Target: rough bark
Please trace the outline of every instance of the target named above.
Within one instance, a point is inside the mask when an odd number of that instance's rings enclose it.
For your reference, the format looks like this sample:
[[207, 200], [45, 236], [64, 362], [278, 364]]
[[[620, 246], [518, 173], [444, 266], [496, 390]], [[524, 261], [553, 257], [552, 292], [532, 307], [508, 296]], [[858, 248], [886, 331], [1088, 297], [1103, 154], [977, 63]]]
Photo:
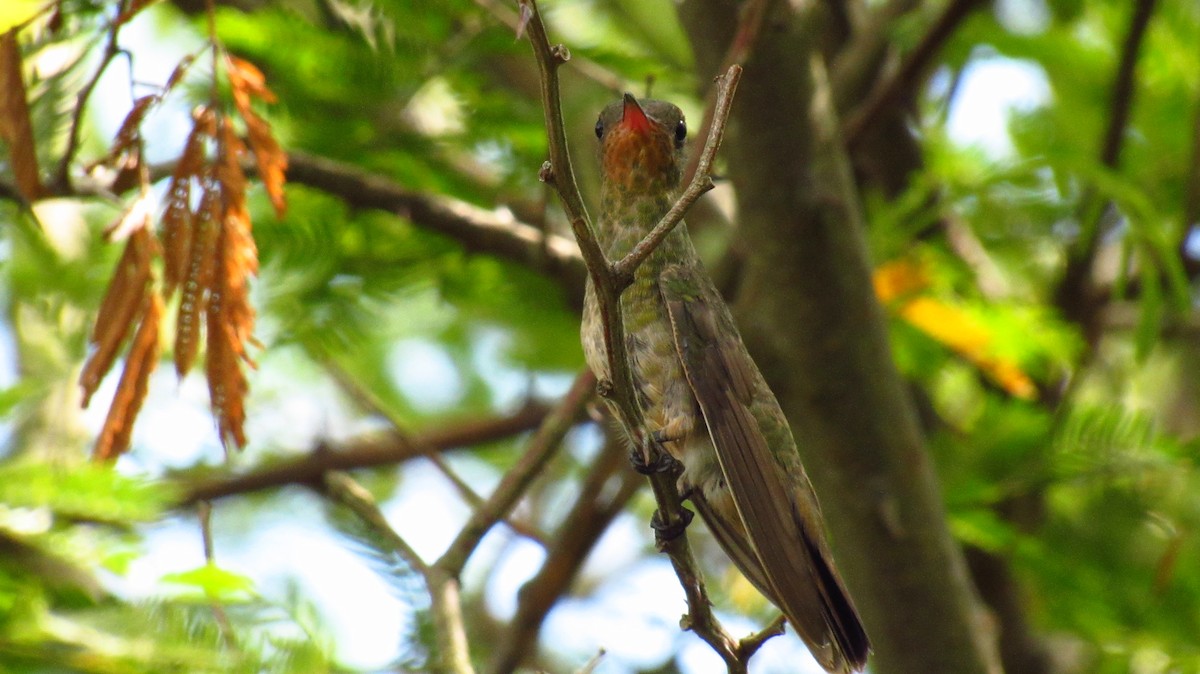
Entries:
[[[858, 204], [821, 60], [814, 55], [808, 23], [784, 3], [775, 3], [746, 70], [726, 153], [739, 204], [737, 224], [748, 255], [738, 308], [744, 336], [789, 417], [823, 506], [836, 556], [866, 622], [875, 650], [873, 665], [877, 672], [988, 672], [1000, 669], [959, 548], [949, 535], [937, 481], [911, 401], [892, 363], [883, 313], [874, 296]], [[688, 0], [680, 11], [694, 45], [702, 81], [715, 65], [735, 21], [733, 5], [716, 0]]]

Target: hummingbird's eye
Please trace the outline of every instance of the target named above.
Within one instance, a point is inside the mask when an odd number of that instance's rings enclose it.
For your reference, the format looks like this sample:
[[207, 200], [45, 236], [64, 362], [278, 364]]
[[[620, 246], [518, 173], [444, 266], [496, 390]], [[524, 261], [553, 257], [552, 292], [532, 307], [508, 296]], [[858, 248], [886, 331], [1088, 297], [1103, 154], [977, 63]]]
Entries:
[[685, 121], [681, 120], [677, 124], [674, 131], [676, 145], [682, 145], [687, 135], [687, 129]]
[[602, 121], [598, 119], [595, 126], [595, 134], [598, 139], [602, 137], [604, 129]]

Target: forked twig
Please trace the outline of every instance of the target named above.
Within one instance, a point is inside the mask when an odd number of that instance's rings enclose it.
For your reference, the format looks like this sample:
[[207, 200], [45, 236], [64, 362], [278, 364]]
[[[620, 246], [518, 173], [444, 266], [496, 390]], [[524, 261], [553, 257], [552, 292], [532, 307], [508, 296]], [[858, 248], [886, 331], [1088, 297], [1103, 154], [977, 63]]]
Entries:
[[[637, 401], [625, 341], [624, 326], [619, 304], [620, 296], [641, 263], [679, 222], [692, 203], [712, 186], [710, 166], [721, 141], [735, 89], [741, 74], [741, 67], [733, 64], [718, 81], [718, 101], [699, 166], [689, 185], [670, 211], [626, 257], [615, 263], [608, 260], [596, 239], [573, 174], [562, 117], [557, 68], [569, 58], [569, 52], [561, 45], [551, 46], [535, 0], [519, 0], [523, 20], [539, 67], [550, 159], [542, 168], [541, 177], [556, 187], [594, 284], [601, 315], [612, 380], [602, 383], [602, 393], [613, 403], [622, 424], [643, 450], [648, 463], [659, 450], [646, 437], [642, 411]], [[729, 672], [745, 672], [750, 653], [743, 654], [739, 643], [730, 637], [713, 615], [704, 585], [685, 533], [663, 544], [687, 597], [688, 613], [681, 623], [710, 645], [724, 660]], [[649, 476], [662, 523], [669, 527], [684, 527], [684, 510], [671, 473], [655, 473]]]

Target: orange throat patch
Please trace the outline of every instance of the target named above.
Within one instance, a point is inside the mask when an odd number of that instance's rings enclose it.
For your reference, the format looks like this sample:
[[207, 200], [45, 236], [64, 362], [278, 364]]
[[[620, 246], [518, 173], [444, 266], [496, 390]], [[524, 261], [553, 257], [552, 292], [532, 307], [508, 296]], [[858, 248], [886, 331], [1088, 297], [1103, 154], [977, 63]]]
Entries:
[[677, 161], [670, 135], [657, 128], [641, 129], [620, 125], [611, 129], [605, 139], [602, 155], [602, 166], [605, 178], [613, 185], [628, 191], [656, 191], [669, 187], [678, 171]]

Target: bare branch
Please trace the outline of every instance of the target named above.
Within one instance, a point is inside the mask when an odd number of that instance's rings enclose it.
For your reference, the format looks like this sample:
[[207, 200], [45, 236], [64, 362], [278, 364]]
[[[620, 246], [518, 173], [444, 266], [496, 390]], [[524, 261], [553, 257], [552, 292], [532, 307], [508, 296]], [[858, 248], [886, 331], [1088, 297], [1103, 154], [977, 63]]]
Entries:
[[744, 638], [739, 641], [738, 646], [738, 652], [744, 659], [748, 660], [753, 654], [757, 652], [766, 641], [774, 637], [784, 634], [785, 630], [786, 618], [781, 614], [760, 631]]
[[505, 475], [488, 500], [478, 508], [445, 552], [433, 565], [452, 577], [457, 577], [480, 541], [490, 528], [510, 511], [561, 445], [563, 438], [593, 395], [596, 380], [589, 370], [578, 375], [571, 388], [555, 408], [545, 418], [528, 445], [525, 453]]
[[331, 499], [350, 509], [372, 532], [424, 578], [430, 592], [439, 670], [456, 674], [470, 674], [474, 671], [470, 662], [459, 597], [457, 580], [426, 564], [420, 557], [388, 523], [369, 492], [345, 473], [335, 471], [325, 474], [321, 491]]
[[[215, 565], [215, 551], [211, 526], [212, 506], [207, 502], [199, 502], [197, 512], [200, 527], [205, 561], [209, 565]], [[222, 639], [226, 646], [235, 646], [237, 642], [235, 633], [222, 604], [213, 599], [210, 603], [210, 608]]]
[[411, 191], [392, 181], [350, 165], [298, 152], [288, 152], [288, 182], [309, 186], [338, 197], [350, 206], [385, 210], [410, 220], [414, 225], [443, 233], [456, 239], [469, 250], [497, 255], [546, 273], [564, 285], [574, 298], [582, 298], [586, 271], [576, 245], [567, 238], [543, 233], [539, 228], [520, 222], [505, 212], [490, 211], [454, 199]]
[[953, 0], [946, 8], [918, 45], [908, 54], [895, 74], [875, 89], [865, 102], [849, 117], [843, 126], [843, 133], [847, 147], [852, 147], [863, 139], [863, 132], [869, 128], [879, 114], [911, 93], [925, 73], [929, 65], [945, 43], [966, 18], [976, 9], [985, 5], [984, 0]]
[[[439, 453], [437, 448], [423, 444], [420, 439], [413, 436], [405, 430], [403, 422], [370, 391], [341, 366], [337, 359], [326, 353], [319, 353], [318, 358], [345, 392], [366, 411], [384, 418], [391, 424], [393, 431], [399, 439], [422, 451], [422, 457], [431, 463], [453, 486], [464, 501], [473, 509], [479, 509], [485, 500], [459, 476]], [[546, 545], [545, 541], [534, 526], [504, 517], [503, 522], [517, 533], [542, 545]]]
[[101, 60], [92, 77], [79, 92], [77, 96], [65, 150], [59, 162], [53, 182], [53, 191], [57, 194], [71, 193], [70, 167], [78, 150], [83, 120], [88, 101], [110, 63], [121, 53], [118, 38], [122, 22], [115, 18], [109, 28], [108, 38], [101, 56]]
[[[1082, 327], [1087, 343], [1094, 345], [1099, 336], [1098, 318], [1104, 302], [1090, 285], [1094, 263], [1105, 233], [1111, 228], [1104, 225], [1108, 204], [1097, 199], [1094, 186], [1089, 186], [1080, 198], [1077, 214], [1081, 228], [1081, 234], [1069, 253], [1063, 276], [1055, 293], [1055, 301], [1066, 317]], [[1124, 41], [1110, 98], [1109, 114], [1099, 158], [1102, 164], [1110, 169], [1117, 169], [1134, 96], [1134, 76], [1141, 45], [1155, 7], [1155, 0], [1139, 0], [1134, 4], [1128, 32]]]
[[443, 428], [415, 435], [412, 442], [394, 434], [358, 440], [341, 447], [329, 447], [323, 444], [307, 455], [283, 461], [239, 475], [227, 475], [195, 481], [181, 480], [182, 495], [175, 507], [183, 508], [204, 501], [290, 485], [319, 485], [325, 472], [336, 470], [349, 470], [385, 466], [424, 456], [428, 447], [442, 451], [479, 444], [504, 438], [536, 428], [548, 413], [547, 407], [539, 405], [530, 405], [509, 416], [494, 417], [456, 423]]
[[330, 471], [322, 476], [322, 493], [350, 510], [382, 540], [387, 541], [397, 555], [414, 570], [424, 576], [428, 573], [429, 567], [415, 550], [392, 528], [379, 508], [370, 492], [346, 473], [341, 471]]
[[557, 601], [567, 592], [590, 552], [616, 516], [624, 509], [641, 484], [640, 476], [630, 470], [621, 441], [611, 437], [597, 457], [579, 490], [578, 498], [559, 526], [539, 572], [519, 589], [517, 610], [504, 635], [495, 642], [499, 644], [493, 656], [490, 670], [492, 674], [507, 674], [514, 671], [535, 651], [538, 635], [547, 614]]

